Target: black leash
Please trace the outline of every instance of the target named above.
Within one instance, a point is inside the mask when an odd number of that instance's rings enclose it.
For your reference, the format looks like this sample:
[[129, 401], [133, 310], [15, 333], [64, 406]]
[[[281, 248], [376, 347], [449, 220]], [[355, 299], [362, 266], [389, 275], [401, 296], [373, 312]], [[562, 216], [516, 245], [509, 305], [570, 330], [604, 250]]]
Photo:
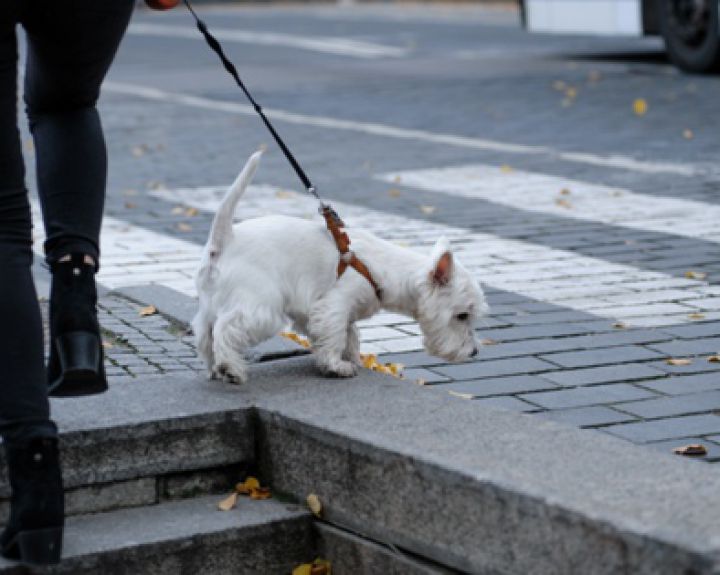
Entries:
[[321, 210], [329, 207], [324, 204], [310, 180], [304, 171], [265, 115], [262, 108], [254, 99], [242, 81], [234, 65], [226, 56], [219, 42], [209, 31], [206, 24], [200, 19], [188, 0], [182, 0], [194, 18], [198, 29], [205, 39], [210, 48], [217, 54], [226, 70], [234, 79], [260, 117], [289, 162], [297, 175], [308, 192], [312, 195], [320, 202]]

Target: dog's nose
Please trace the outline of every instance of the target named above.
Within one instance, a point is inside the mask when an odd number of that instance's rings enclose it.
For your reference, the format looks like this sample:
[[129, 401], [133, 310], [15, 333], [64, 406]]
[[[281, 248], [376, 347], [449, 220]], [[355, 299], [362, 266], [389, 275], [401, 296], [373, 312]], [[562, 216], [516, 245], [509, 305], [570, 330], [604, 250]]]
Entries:
[[470, 355], [470, 357], [475, 357], [478, 353], [478, 348], [476, 347], [474, 347]]

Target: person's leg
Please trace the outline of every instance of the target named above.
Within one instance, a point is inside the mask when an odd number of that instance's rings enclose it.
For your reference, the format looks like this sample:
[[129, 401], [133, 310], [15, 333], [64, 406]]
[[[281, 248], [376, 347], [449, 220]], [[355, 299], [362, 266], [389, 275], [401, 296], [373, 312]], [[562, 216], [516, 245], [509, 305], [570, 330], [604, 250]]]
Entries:
[[64, 502], [57, 441], [57, 429], [50, 419], [43, 355], [42, 328], [39, 306], [30, 270], [32, 260], [31, 215], [24, 180], [24, 169], [17, 123], [17, 51], [15, 31], [15, 17], [10, 17], [13, 2], [0, 6], [0, 278], [0, 368], [0, 427], [11, 489], [11, 505], [9, 521], [0, 535], [0, 554], [6, 557], [41, 564], [59, 562], [62, 545]]
[[70, 253], [88, 254], [98, 263], [99, 236], [104, 204], [107, 168], [106, 148], [99, 116], [96, 107], [101, 84], [109, 68], [128, 23], [134, 0], [77, 0], [71, 3], [40, 0], [43, 5], [25, 25], [28, 35], [28, 54], [25, 84], [25, 99], [36, 151], [38, 189], [41, 201], [46, 232], [45, 250], [47, 261], [51, 264]]
[[25, 84], [25, 99], [36, 151], [37, 179], [46, 232], [45, 253], [53, 275], [50, 306], [50, 358], [48, 366], [48, 380], [52, 395], [67, 396], [99, 393], [107, 389], [103, 363], [103, 355], [95, 307], [97, 299], [93, 275], [99, 266], [99, 236], [104, 204], [107, 168], [106, 148], [96, 104], [102, 81], [113, 59], [132, 12], [133, 0], [76, 0], [72, 3], [36, 0], [44, 9], [34, 11], [24, 24], [28, 34], [28, 54]]
[[50, 421], [43, 356], [42, 325], [38, 301], [30, 270], [32, 259], [31, 214], [24, 182], [24, 169], [17, 123], [17, 49], [14, 23], [7, 21], [0, 22], [0, 276], [0, 317], [2, 321], [0, 328], [0, 433], [6, 442], [20, 442], [39, 435], [52, 436], [56, 434], [55, 426]]

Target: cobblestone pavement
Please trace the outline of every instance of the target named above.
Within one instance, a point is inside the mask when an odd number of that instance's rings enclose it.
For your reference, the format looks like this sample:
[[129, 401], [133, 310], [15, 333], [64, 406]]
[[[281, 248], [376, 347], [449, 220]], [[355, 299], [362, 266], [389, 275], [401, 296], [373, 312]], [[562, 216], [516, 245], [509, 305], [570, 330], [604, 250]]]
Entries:
[[[720, 363], [708, 360], [720, 351], [720, 168], [718, 78], [685, 77], [666, 63], [655, 39], [627, 40], [529, 36], [518, 30], [515, 12], [470, 7], [276, 7], [210, 10], [207, 15], [244, 77], [321, 190], [352, 228], [359, 225], [413, 249], [426, 250], [440, 234], [450, 237], [459, 257], [483, 282], [492, 311], [476, 330], [485, 343], [478, 360], [451, 366], [424, 354], [417, 324], [407, 318], [383, 313], [362, 324], [362, 351], [382, 354], [382, 360], [404, 363], [407, 383], [422, 381], [429, 393], [452, 393], [460, 401], [523, 412], [597, 430], [668, 452], [676, 446], [701, 441], [708, 449], [707, 460], [720, 460]], [[156, 283], [194, 297], [192, 277], [216, 204], [250, 152], [270, 138], [194, 33], [185, 12], [165, 14], [138, 13], [109, 79], [102, 108], [112, 163], [99, 279], [107, 288]], [[143, 374], [202, 369], [184, 329], [156, 315], [141, 318], [138, 305], [112, 294], [101, 299], [101, 323], [107, 331], [111, 380], [140, 384]], [[300, 191], [281, 154], [272, 146], [237, 214], [243, 218], [270, 212], [317, 218], [314, 204]], [[633, 114], [634, 99], [648, 101], [647, 115]]]

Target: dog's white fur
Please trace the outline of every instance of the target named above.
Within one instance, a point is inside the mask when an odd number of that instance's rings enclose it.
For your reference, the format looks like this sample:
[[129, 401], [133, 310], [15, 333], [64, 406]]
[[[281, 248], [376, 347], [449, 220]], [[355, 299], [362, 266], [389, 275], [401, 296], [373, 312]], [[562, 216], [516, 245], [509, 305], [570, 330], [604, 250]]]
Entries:
[[328, 374], [346, 377], [354, 375], [360, 362], [358, 333], [354, 322], [370, 317], [382, 308], [410, 316], [419, 322], [427, 352], [451, 361], [465, 360], [478, 352], [472, 322], [487, 311], [483, 293], [477, 281], [455, 260], [446, 239], [440, 238], [429, 257], [399, 246], [359, 229], [351, 229], [351, 247], [369, 269], [382, 290], [381, 302], [367, 280], [350, 267], [337, 279], [338, 249], [323, 223], [282, 216], [269, 216], [247, 220], [233, 226], [232, 221], [235, 208], [258, 166], [261, 151], [250, 158], [217, 211], [196, 278], [200, 307], [192, 323], [197, 346], [212, 375], [238, 384], [247, 380], [246, 350], [271, 337], [291, 323], [296, 331], [308, 335], [319, 369]]

